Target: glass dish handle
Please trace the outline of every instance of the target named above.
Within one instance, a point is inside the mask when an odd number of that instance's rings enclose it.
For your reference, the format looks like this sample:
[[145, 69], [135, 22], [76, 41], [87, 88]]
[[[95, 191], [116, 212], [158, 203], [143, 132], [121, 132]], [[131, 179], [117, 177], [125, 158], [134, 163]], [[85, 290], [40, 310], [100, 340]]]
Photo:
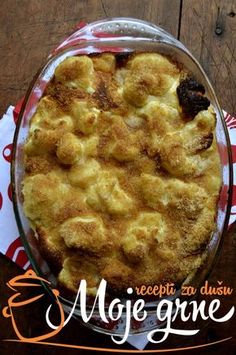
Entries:
[[113, 18], [94, 22], [91, 24], [83, 24], [82, 22], [78, 29], [74, 32], [55, 49], [51, 55], [51, 56], [70, 46], [76, 45], [79, 43], [86, 41], [92, 41], [94, 42], [99, 41], [100, 38], [106, 38], [116, 37], [116, 39], [120, 39], [129, 37], [144, 38], [152, 38], [153, 41], [161, 40], [163, 42], [169, 43], [179, 47], [182, 49], [187, 50], [182, 43], [178, 41], [170, 34], [161, 28], [145, 21], [128, 18], [120, 17], [122, 18]]

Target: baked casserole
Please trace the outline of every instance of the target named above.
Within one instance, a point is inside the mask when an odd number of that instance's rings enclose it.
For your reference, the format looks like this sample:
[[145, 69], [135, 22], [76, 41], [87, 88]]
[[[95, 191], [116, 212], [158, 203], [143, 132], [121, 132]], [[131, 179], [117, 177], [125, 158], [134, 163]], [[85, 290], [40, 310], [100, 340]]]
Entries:
[[215, 137], [216, 114], [205, 94], [205, 89], [193, 76], [172, 59], [161, 54], [147, 52], [143, 53], [116, 54], [106, 53], [68, 57], [56, 67], [54, 76], [48, 85], [31, 120], [29, 134], [24, 147], [25, 173], [23, 183], [24, 210], [35, 233], [40, 250], [58, 276], [59, 284], [76, 293], [81, 279], [87, 279], [89, 293], [94, 294], [102, 278], [107, 280], [110, 290], [123, 293], [128, 287], [158, 284], [168, 282], [180, 283], [190, 274], [199, 268], [204, 261], [206, 247], [214, 231], [218, 200], [221, 184], [221, 167]]

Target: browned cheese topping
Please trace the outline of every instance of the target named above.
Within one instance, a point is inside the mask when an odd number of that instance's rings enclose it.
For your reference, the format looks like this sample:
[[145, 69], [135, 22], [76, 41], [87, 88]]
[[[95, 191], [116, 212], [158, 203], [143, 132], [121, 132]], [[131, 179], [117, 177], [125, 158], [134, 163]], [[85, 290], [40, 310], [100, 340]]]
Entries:
[[94, 294], [101, 279], [105, 278], [113, 291], [122, 292], [128, 287], [157, 284], [169, 281], [181, 282], [202, 264], [204, 251], [214, 230], [221, 179], [220, 163], [215, 138], [216, 117], [212, 106], [206, 97], [204, 87], [193, 79], [171, 59], [157, 53], [136, 53], [128, 55], [116, 55], [106, 53], [87, 56], [83, 55], [66, 58], [55, 70], [55, 74], [44, 93], [31, 120], [29, 134], [24, 147], [25, 165], [25, 174], [23, 182], [24, 211], [37, 235], [40, 251], [58, 275], [59, 283], [75, 293], [81, 279], [87, 279], [90, 294]]

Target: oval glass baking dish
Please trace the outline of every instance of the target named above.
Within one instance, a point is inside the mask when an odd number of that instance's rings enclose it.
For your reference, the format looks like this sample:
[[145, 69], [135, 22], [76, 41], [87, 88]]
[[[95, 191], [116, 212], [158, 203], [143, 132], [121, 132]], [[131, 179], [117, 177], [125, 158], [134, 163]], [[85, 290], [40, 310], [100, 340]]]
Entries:
[[[56, 287], [56, 279], [45, 260], [41, 256], [37, 247], [36, 239], [23, 210], [22, 189], [21, 183], [24, 175], [23, 152], [22, 148], [27, 137], [29, 128], [29, 122], [36, 109], [38, 102], [42, 96], [46, 86], [53, 76], [56, 67], [67, 57], [82, 54], [109, 52], [114, 52], [118, 53], [138, 51], [149, 51], [161, 53], [172, 57], [186, 68], [206, 88], [206, 95], [210, 100], [215, 110], [217, 119], [216, 130], [216, 137], [221, 163], [223, 181], [218, 204], [217, 227], [211, 238], [206, 250], [208, 260], [194, 274], [189, 276], [187, 281], [196, 287], [205, 280], [212, 268], [217, 254], [219, 253], [223, 238], [227, 230], [231, 205], [232, 191], [232, 171], [230, 143], [222, 112], [213, 89], [206, 75], [200, 65], [182, 43], [160, 28], [147, 22], [130, 18], [116, 18], [92, 23], [75, 32], [50, 55], [45, 65], [38, 72], [28, 90], [21, 108], [14, 138], [12, 165], [11, 173], [14, 211], [17, 223], [24, 246], [31, 263], [37, 274], [51, 281], [52, 287]], [[94, 316], [86, 325], [98, 331], [111, 334], [123, 334], [122, 322], [108, 326], [99, 321], [98, 310], [95, 309]], [[156, 327], [155, 316], [155, 302], [148, 302], [147, 307], [149, 317], [138, 328], [136, 323], [131, 329], [132, 334], [148, 331]], [[74, 300], [62, 296], [61, 301], [66, 311], [70, 311]], [[79, 320], [79, 310], [75, 309], [74, 314]], [[44, 284], [45, 289], [50, 293], [50, 288]]]

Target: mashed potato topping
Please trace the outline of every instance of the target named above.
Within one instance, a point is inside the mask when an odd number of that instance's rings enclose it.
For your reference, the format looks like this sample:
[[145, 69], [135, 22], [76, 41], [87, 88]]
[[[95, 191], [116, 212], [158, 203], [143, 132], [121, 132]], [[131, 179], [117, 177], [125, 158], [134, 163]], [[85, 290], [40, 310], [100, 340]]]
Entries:
[[94, 293], [101, 279], [105, 278], [113, 291], [124, 291], [127, 287], [158, 284], [169, 281], [179, 283], [200, 266], [204, 259], [204, 251], [214, 230], [218, 198], [221, 185], [220, 163], [215, 138], [216, 117], [213, 109], [205, 95], [204, 87], [192, 78], [172, 60], [158, 53], [146, 53], [120, 54], [103, 53], [89, 56], [85, 55], [66, 58], [55, 70], [55, 74], [44, 93], [31, 120], [28, 138], [24, 146], [25, 164], [25, 174], [23, 182], [24, 211], [37, 235], [39, 248], [51, 266], [57, 272], [59, 282], [66, 288], [76, 292], [81, 279], [87, 279], [90, 294]]

